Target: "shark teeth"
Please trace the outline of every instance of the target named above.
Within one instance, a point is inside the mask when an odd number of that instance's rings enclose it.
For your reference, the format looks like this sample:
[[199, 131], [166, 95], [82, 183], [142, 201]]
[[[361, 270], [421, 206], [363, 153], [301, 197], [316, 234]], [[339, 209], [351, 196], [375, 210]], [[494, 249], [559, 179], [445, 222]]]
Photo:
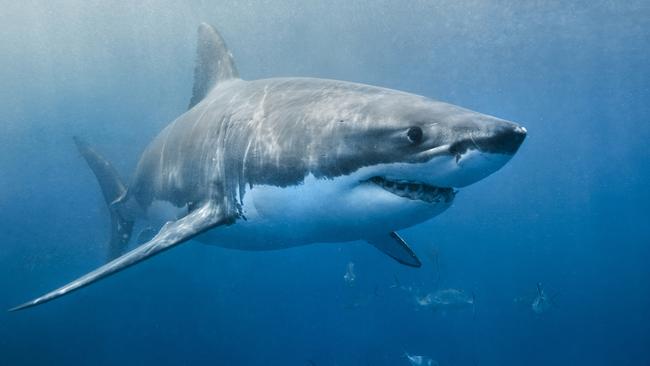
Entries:
[[382, 177], [376, 176], [369, 179], [368, 181], [378, 186], [391, 193], [401, 197], [413, 200], [419, 200], [431, 203], [449, 203], [454, 199], [456, 192], [453, 188], [446, 188], [427, 185], [423, 183], [403, 180], [395, 181], [389, 180]]

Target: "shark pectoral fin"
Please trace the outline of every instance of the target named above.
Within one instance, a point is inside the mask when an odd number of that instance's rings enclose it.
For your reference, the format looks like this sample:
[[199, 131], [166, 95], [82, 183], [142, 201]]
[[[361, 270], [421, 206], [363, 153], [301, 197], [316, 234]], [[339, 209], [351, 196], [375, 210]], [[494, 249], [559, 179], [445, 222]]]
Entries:
[[421, 263], [414, 252], [402, 238], [395, 232], [391, 232], [387, 234], [380, 235], [367, 239], [367, 242], [402, 264], [413, 267], [420, 267]]
[[187, 241], [200, 234], [219, 225], [230, 224], [233, 220], [225, 214], [218, 204], [210, 202], [192, 212], [186, 216], [174, 222], [167, 222], [155, 237], [148, 242], [66, 285], [57, 289], [38, 298], [13, 308], [9, 311], [20, 310], [47, 302], [88, 285], [151, 257], [169, 248]]

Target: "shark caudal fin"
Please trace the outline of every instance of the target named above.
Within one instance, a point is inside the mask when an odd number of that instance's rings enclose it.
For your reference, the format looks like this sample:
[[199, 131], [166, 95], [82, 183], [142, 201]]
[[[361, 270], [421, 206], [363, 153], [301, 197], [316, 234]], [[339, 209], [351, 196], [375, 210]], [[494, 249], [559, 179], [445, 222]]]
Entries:
[[194, 78], [193, 93], [188, 108], [190, 109], [200, 102], [219, 82], [226, 80], [239, 78], [239, 74], [235, 65], [233, 56], [227, 47], [225, 42], [215, 28], [203, 22], [198, 28], [197, 57], [194, 72]]
[[111, 260], [121, 255], [129, 242], [131, 235], [133, 226], [133, 222], [122, 217], [118, 211], [117, 206], [121, 200], [125, 197], [127, 190], [117, 172], [108, 160], [100, 155], [85, 142], [77, 137], [74, 137], [75, 144], [93, 172], [99, 184], [110, 214], [110, 238], [108, 252], [108, 259]]

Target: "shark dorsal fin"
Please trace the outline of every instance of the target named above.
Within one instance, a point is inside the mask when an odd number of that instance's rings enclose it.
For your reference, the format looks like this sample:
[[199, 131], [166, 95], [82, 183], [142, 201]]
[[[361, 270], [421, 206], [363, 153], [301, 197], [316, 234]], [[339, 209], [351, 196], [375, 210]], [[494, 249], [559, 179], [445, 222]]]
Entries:
[[201, 101], [218, 83], [222, 81], [239, 77], [232, 54], [228, 49], [224, 40], [215, 28], [203, 22], [198, 29], [197, 57], [194, 72], [193, 94], [188, 109], [190, 109]]

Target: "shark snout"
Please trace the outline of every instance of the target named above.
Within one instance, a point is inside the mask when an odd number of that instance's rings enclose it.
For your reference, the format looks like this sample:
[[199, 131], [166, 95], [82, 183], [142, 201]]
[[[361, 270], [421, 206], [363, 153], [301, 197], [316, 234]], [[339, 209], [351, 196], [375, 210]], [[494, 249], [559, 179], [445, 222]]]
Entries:
[[449, 145], [449, 152], [458, 156], [465, 154], [469, 150], [476, 150], [483, 153], [509, 155], [510, 156], [515, 154], [523, 142], [527, 134], [527, 130], [523, 127], [515, 123], [498, 121], [499, 122], [482, 126], [474, 129], [464, 130], [456, 141]]
[[457, 140], [450, 144], [447, 153], [450, 157], [449, 164], [442, 174], [433, 174], [432, 179], [433, 185], [452, 187], [463, 187], [474, 183], [484, 178], [503, 167], [517, 151], [525, 139], [528, 131], [518, 124], [502, 120], [490, 119], [469, 126], [465, 125], [457, 134]]
[[493, 153], [509, 155], [514, 155], [522, 144], [527, 134], [527, 130], [523, 127], [513, 123], [508, 123], [500, 125], [492, 130], [488, 136], [478, 139], [477, 146], [480, 151], [488, 153]]

